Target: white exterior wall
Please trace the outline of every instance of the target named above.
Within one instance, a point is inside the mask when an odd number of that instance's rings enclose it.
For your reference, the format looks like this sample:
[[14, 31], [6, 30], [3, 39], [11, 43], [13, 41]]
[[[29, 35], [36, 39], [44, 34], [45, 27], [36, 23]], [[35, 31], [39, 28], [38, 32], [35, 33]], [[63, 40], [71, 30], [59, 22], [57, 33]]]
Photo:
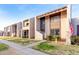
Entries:
[[50, 35], [50, 18], [51, 17], [47, 16], [45, 18], [45, 38]]

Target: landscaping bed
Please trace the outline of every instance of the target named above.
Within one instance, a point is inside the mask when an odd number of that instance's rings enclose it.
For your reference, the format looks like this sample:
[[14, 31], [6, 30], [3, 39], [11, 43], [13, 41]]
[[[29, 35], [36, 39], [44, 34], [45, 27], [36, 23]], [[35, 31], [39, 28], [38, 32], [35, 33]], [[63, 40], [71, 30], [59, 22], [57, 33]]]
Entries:
[[8, 49], [10, 47], [8, 45], [1, 43], [0, 44], [0, 51], [3, 51]]
[[33, 49], [35, 49], [49, 54], [54, 55], [79, 55], [79, 46], [77, 45], [61, 45], [53, 43], [48, 42], [44, 42], [42, 43], [41, 43], [33, 47]]

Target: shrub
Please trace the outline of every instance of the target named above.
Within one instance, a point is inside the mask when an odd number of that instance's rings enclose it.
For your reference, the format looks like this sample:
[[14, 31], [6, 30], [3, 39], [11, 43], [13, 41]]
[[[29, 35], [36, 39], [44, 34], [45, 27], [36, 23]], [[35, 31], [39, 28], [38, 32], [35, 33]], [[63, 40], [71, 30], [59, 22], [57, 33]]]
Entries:
[[71, 36], [71, 44], [75, 44], [79, 45], [79, 36]]
[[71, 44], [73, 44], [73, 46], [76, 42], [76, 36], [71, 36]]
[[58, 40], [56, 41], [60, 41], [61, 39], [62, 38], [58, 35], [53, 36], [56, 37], [54, 38]]
[[47, 35], [47, 40], [50, 41], [55, 41], [55, 40], [54, 36], [49, 35], [48, 37]]
[[47, 40], [51, 41], [55, 41], [57, 39], [59, 42], [61, 39], [59, 35], [49, 35], [47, 38]]

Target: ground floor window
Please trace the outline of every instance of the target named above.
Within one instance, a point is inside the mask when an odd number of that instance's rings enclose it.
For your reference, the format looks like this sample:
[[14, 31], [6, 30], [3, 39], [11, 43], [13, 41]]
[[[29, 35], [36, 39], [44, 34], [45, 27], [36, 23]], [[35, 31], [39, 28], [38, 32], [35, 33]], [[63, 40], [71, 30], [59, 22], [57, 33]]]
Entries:
[[23, 36], [24, 38], [28, 38], [29, 36], [29, 31], [28, 30], [24, 30], [24, 35]]
[[51, 29], [51, 35], [59, 35], [60, 34], [60, 30], [58, 29]]

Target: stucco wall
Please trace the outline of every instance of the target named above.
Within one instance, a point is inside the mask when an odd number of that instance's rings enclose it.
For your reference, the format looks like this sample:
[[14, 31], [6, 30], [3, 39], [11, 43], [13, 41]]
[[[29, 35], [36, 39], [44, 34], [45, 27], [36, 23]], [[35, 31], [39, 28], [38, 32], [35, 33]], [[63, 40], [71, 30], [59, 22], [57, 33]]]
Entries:
[[[68, 41], [70, 40], [70, 32], [69, 23], [70, 17], [69, 19], [70, 15], [70, 13], [69, 15], [67, 10], [62, 12], [61, 13], [61, 37], [62, 39], [66, 39], [66, 41]], [[68, 43], [69, 42], [67, 42], [67, 43]]]
[[67, 26], [67, 12], [65, 11], [63, 12], [61, 12], [61, 38], [65, 39], [66, 38]]
[[30, 29], [29, 34], [30, 38], [34, 38], [35, 36], [35, 25], [34, 27], [35, 23], [35, 18], [31, 18], [30, 21]]
[[51, 17], [47, 16], [45, 18], [45, 37], [49, 35], [50, 35], [50, 18]]
[[22, 22], [18, 22], [20, 23], [17, 23], [17, 37], [21, 37], [22, 26]]

